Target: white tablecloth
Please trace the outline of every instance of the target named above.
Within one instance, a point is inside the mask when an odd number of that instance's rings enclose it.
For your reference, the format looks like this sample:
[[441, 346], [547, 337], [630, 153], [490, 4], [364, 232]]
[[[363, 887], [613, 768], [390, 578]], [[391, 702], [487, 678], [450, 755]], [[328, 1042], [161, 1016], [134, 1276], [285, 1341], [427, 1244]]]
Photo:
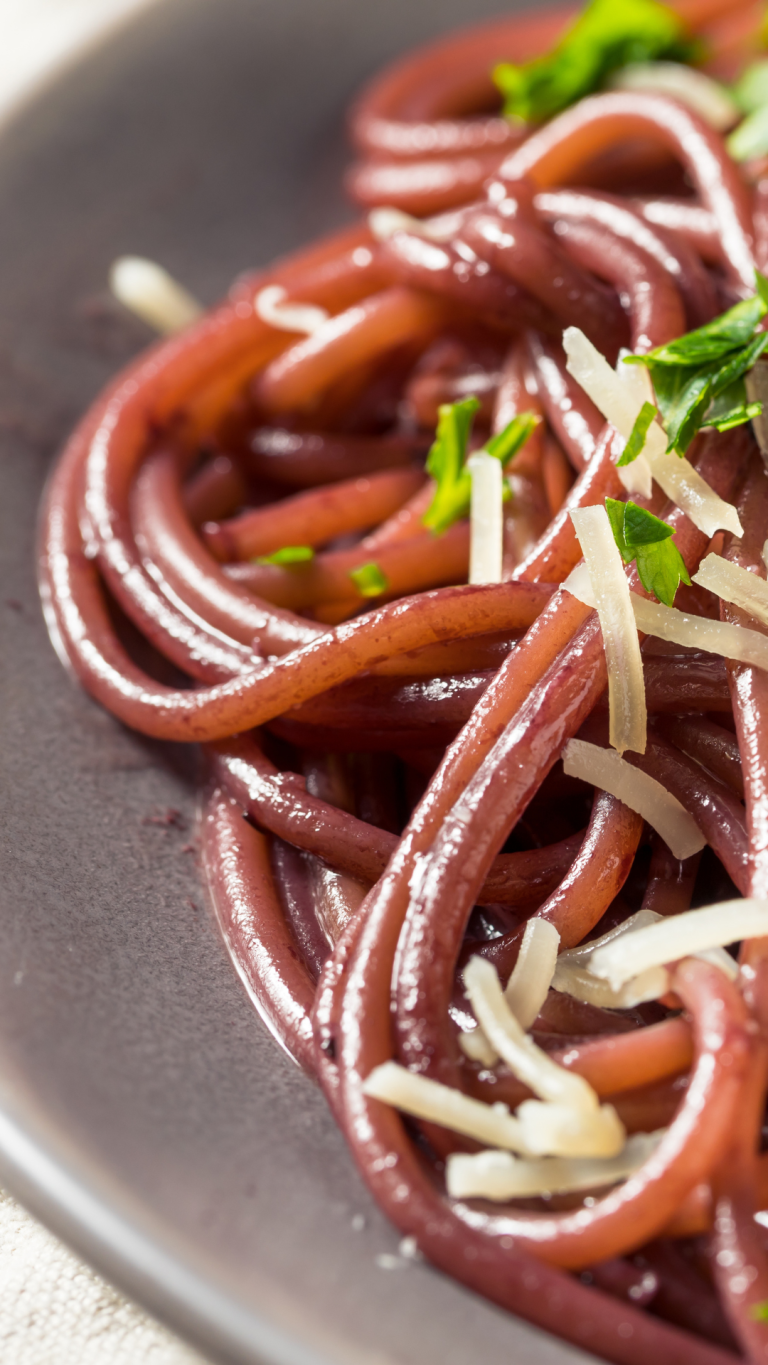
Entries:
[[[0, 1190], [0, 1365], [203, 1365], [202, 1358], [101, 1279], [6, 1194]], [[155, 0], [0, 0], [0, 127], [8, 115], [45, 83], [45, 79], [134, 13]]]

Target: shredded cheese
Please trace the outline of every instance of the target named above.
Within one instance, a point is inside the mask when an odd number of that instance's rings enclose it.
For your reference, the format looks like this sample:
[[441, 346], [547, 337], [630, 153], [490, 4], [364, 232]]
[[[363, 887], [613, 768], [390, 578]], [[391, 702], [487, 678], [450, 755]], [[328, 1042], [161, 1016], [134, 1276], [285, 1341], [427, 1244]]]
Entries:
[[254, 298], [254, 309], [262, 321], [279, 330], [312, 335], [328, 321], [329, 315], [326, 309], [311, 304], [294, 301], [286, 302], [287, 292], [281, 285], [270, 285], [261, 289]]
[[[555, 927], [547, 921], [535, 916], [526, 925], [517, 960], [504, 992], [507, 1005], [523, 1030], [528, 1030], [533, 1024], [547, 996], [555, 972], [560, 936]], [[487, 1067], [493, 1067], [500, 1057], [479, 1024], [475, 1029], [459, 1033], [459, 1046], [467, 1057]]]
[[437, 240], [444, 240], [446, 234], [437, 218], [433, 221], [419, 219], [394, 207], [380, 206], [372, 210], [368, 216], [368, 225], [374, 240], [385, 241], [398, 232], [403, 231], [428, 239]]
[[[617, 360], [616, 375], [630, 395], [638, 413], [645, 402], [656, 403], [649, 372], [644, 366], [630, 366], [623, 363], [625, 356], [632, 353], [622, 349]], [[652, 494], [652, 471], [644, 453], [640, 453], [629, 465], [617, 467], [617, 475], [627, 494], [637, 494], [645, 498], [650, 498]]]
[[626, 1132], [613, 1106], [605, 1103], [596, 1110], [583, 1111], [566, 1104], [546, 1103], [536, 1100], [525, 1100], [517, 1109], [516, 1116], [520, 1121], [527, 1150], [534, 1154], [581, 1157], [611, 1157], [621, 1151], [626, 1139]]
[[[681, 646], [715, 654], [768, 671], [768, 638], [758, 631], [739, 625], [691, 615], [631, 593], [632, 606], [637, 626], [641, 632]], [[587, 606], [596, 607], [596, 596], [583, 566], [579, 564], [562, 585]]]
[[394, 1062], [387, 1062], [374, 1069], [363, 1084], [364, 1093], [389, 1104], [405, 1113], [437, 1124], [486, 1144], [526, 1154], [528, 1150], [523, 1137], [522, 1126], [504, 1104], [488, 1105], [465, 1095], [460, 1091], [410, 1071]]
[[645, 599], [633, 593], [632, 602], [638, 628], [644, 633], [684, 646], [712, 653], [760, 668], [768, 670], [768, 638], [759, 632], [739, 625], [688, 615], [676, 609]]
[[693, 818], [670, 792], [653, 778], [635, 768], [613, 751], [576, 739], [570, 739], [563, 751], [563, 767], [567, 775], [576, 777], [610, 793], [640, 815], [661, 835], [676, 858], [685, 859], [704, 847], [706, 841]]
[[461, 1031], [458, 1036], [459, 1047], [468, 1059], [478, 1062], [485, 1068], [492, 1068], [498, 1060], [498, 1054], [486, 1037], [479, 1025], [471, 1030]]
[[487, 1038], [511, 1071], [541, 1099], [578, 1110], [595, 1112], [600, 1104], [595, 1091], [582, 1077], [567, 1071], [552, 1060], [524, 1031], [509, 1009], [495, 967], [485, 959], [475, 955], [464, 970], [464, 986], [476, 1017]]
[[[740, 537], [743, 533], [736, 508], [719, 497], [690, 464], [688, 460], [666, 451], [666, 437], [658, 422], [654, 421], [649, 428], [641, 458], [645, 458], [654, 478], [667, 496], [683, 509], [698, 528], [711, 538], [719, 528], [727, 530]], [[563, 343], [567, 358], [567, 369], [626, 442], [629, 437], [644, 400], [638, 401], [639, 389], [631, 388], [621, 379], [580, 329], [570, 327], [563, 332]]]
[[615, 990], [639, 972], [745, 939], [768, 936], [768, 901], [746, 898], [689, 911], [664, 919], [596, 949], [590, 960], [590, 970], [594, 975], [606, 979]]
[[725, 86], [700, 71], [680, 63], [659, 61], [630, 63], [613, 74], [609, 82], [611, 88], [664, 94], [678, 100], [697, 114], [708, 124], [719, 132], [727, 131], [742, 118], [741, 111]]
[[653, 968], [634, 977], [618, 991], [613, 990], [609, 983], [594, 976], [590, 971], [590, 962], [593, 952], [598, 948], [638, 929], [659, 921], [661, 916], [650, 910], [642, 909], [600, 937], [580, 946], [566, 950], [559, 956], [552, 985], [554, 989], [587, 1003], [603, 1008], [626, 1009], [663, 996], [669, 990], [669, 973], [663, 968]]
[[588, 1004], [605, 1009], [630, 1009], [640, 1004], [659, 999], [668, 993], [670, 986], [670, 975], [664, 968], [654, 968], [633, 977], [619, 990], [614, 990], [607, 982], [592, 975], [587, 965], [559, 962], [553, 981], [553, 989]]
[[143, 257], [125, 256], [117, 259], [110, 269], [109, 282], [111, 291], [122, 304], [161, 334], [171, 334], [184, 328], [197, 319], [204, 311], [201, 304], [160, 265]]
[[524, 1031], [533, 1025], [547, 996], [556, 967], [560, 937], [558, 930], [549, 921], [533, 916], [526, 925], [517, 961], [503, 993], [509, 1009]]
[[692, 581], [716, 594], [722, 599], [737, 606], [768, 626], [768, 584], [766, 580], [712, 552], [702, 562]]
[[737, 510], [733, 505], [721, 499], [692, 466], [686, 458], [665, 451], [658, 453], [654, 451], [649, 461], [653, 476], [668, 498], [676, 503], [688, 516], [697, 528], [710, 538], [721, 528], [740, 538], [744, 533]]
[[644, 754], [647, 740], [647, 715], [644, 678], [637, 628], [632, 608], [631, 595], [623, 564], [605, 508], [600, 505], [572, 510], [570, 514], [583, 551], [601, 627], [608, 675], [610, 742], [620, 754], [628, 749]]
[[503, 543], [503, 469], [499, 460], [481, 450], [471, 455], [467, 463], [471, 476], [470, 551], [469, 584], [497, 583], [502, 581]]
[[651, 1134], [636, 1134], [630, 1137], [617, 1155], [609, 1158], [570, 1158], [548, 1157], [536, 1159], [519, 1159], [506, 1152], [488, 1150], [474, 1155], [455, 1153], [448, 1155], [446, 1174], [448, 1195], [454, 1199], [483, 1198], [501, 1202], [511, 1199], [582, 1191], [614, 1185], [629, 1178], [648, 1160], [664, 1135], [665, 1129]]

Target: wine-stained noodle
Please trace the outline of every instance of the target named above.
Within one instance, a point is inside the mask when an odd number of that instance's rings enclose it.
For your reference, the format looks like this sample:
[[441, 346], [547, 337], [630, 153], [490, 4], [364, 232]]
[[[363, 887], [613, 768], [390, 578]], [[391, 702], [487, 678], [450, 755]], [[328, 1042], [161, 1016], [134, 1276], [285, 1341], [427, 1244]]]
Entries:
[[[768, 621], [686, 579], [712, 554], [765, 582], [768, 474], [749, 423], [697, 433], [687, 465], [737, 514], [744, 534], [706, 530], [662, 492], [658, 464], [642, 489], [617, 464], [626, 443], [582, 386], [561, 335], [578, 327], [620, 377], [622, 354], [648, 355], [752, 296], [767, 259], [768, 161], [733, 161], [722, 135], [683, 101], [654, 90], [598, 89], [534, 125], [502, 116], [490, 70], [513, 53], [519, 63], [551, 50], [570, 15], [558, 11], [485, 23], [407, 55], [369, 85], [352, 109], [351, 197], [376, 214], [237, 282], [225, 302], [152, 347], [113, 381], [72, 434], [47, 487], [40, 528], [40, 584], [49, 630], [60, 656], [93, 698], [142, 735], [202, 744], [209, 774], [201, 823], [205, 874], [225, 944], [261, 1017], [288, 1053], [321, 1084], [373, 1196], [433, 1264], [491, 1300], [616, 1365], [712, 1365], [768, 1359], [768, 1157], [764, 1152], [768, 1041], [767, 937], [755, 928], [621, 976], [620, 944], [723, 900], [759, 917], [768, 898], [768, 673], [756, 664], [646, 636], [640, 653], [648, 721], [645, 749], [622, 757], [684, 807], [702, 837], [687, 854], [616, 795], [565, 774], [562, 751], [576, 736], [588, 752], [608, 747], [608, 637], [572, 574], [583, 555], [571, 512], [626, 503], [667, 523], [683, 565], [676, 607], [698, 623], [722, 620], [766, 636]], [[458, 462], [449, 489], [431, 442], [472, 407], [475, 419], [462, 456], [523, 433], [508, 463], [501, 582], [471, 581], [469, 477]], [[675, 8], [721, 78], [732, 78], [758, 49], [754, 5], [681, 0]], [[539, 1012], [526, 1033], [511, 1008], [522, 981]], [[639, 559], [625, 574], [634, 598], [652, 595]], [[600, 1179], [601, 1161], [628, 1160], [625, 1174]]]

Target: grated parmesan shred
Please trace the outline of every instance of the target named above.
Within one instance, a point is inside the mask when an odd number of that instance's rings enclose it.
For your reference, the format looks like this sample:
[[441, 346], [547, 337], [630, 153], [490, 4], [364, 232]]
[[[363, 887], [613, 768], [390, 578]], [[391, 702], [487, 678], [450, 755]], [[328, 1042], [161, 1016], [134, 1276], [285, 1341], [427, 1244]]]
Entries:
[[629, 935], [597, 948], [590, 959], [590, 971], [596, 976], [606, 979], [614, 989], [618, 989], [633, 976], [640, 972], [743, 940], [768, 935], [768, 901], [746, 898], [688, 911], [646, 926]]
[[[684, 647], [715, 654], [768, 671], [768, 638], [760, 632], [740, 625], [687, 614], [676, 608], [671, 608], [631, 592], [632, 606], [638, 629], [643, 633]], [[563, 586], [587, 606], [596, 607], [596, 598], [584, 566], [578, 565], [564, 582]]]
[[711, 552], [702, 562], [692, 581], [715, 593], [723, 600], [737, 606], [768, 626], [768, 582], [755, 574]]
[[563, 751], [563, 767], [566, 774], [580, 779], [610, 793], [640, 815], [661, 835], [676, 858], [685, 859], [704, 847], [706, 842], [694, 819], [676, 798], [658, 781], [629, 764], [615, 752], [578, 739], [570, 739]]
[[254, 308], [257, 315], [265, 322], [276, 329], [308, 335], [312, 335], [328, 321], [329, 315], [326, 309], [311, 304], [294, 301], [286, 302], [287, 292], [281, 285], [270, 285], [261, 289], [254, 298]]
[[111, 292], [123, 305], [160, 333], [168, 335], [180, 330], [195, 321], [204, 311], [201, 304], [160, 265], [148, 259], [134, 256], [124, 256], [115, 260], [110, 270], [109, 281]]
[[489, 1041], [514, 1075], [543, 1100], [577, 1110], [596, 1112], [600, 1103], [592, 1087], [581, 1077], [556, 1064], [524, 1031], [508, 1007], [495, 967], [481, 956], [474, 956], [468, 963], [463, 976], [466, 993], [479, 1024]]
[[387, 1062], [374, 1069], [365, 1081], [363, 1088], [365, 1094], [385, 1102], [412, 1116], [432, 1122], [485, 1144], [522, 1153], [528, 1152], [519, 1120], [511, 1115], [505, 1105], [489, 1105], [465, 1095], [460, 1091], [410, 1071], [394, 1062]]
[[[618, 357], [615, 374], [631, 397], [638, 413], [645, 402], [656, 403], [649, 372], [644, 366], [630, 366], [623, 363], [625, 356], [632, 353], [622, 349]], [[652, 471], [646, 455], [642, 453], [627, 466], [617, 466], [617, 475], [626, 492], [631, 495], [636, 494], [649, 499], [652, 495]]]
[[[560, 936], [556, 928], [546, 920], [533, 916], [526, 925], [516, 964], [504, 991], [504, 997], [510, 1010], [524, 1031], [530, 1029], [547, 997], [556, 967]], [[493, 1067], [500, 1057], [479, 1024], [475, 1029], [459, 1033], [459, 1046], [467, 1057], [487, 1067]]]
[[680, 63], [666, 61], [630, 63], [613, 74], [608, 83], [610, 88], [663, 94], [676, 99], [697, 114], [707, 123], [719, 132], [727, 131], [742, 118], [742, 113], [726, 87], [700, 71]]
[[[712, 537], [719, 528], [741, 537], [743, 532], [736, 508], [719, 497], [685, 458], [666, 451], [666, 437], [658, 422], [654, 420], [649, 429], [641, 457], [646, 460], [654, 478], [667, 496], [677, 504], [708, 537]], [[629, 387], [623, 379], [619, 379], [605, 358], [578, 328], [570, 327], [563, 332], [563, 343], [567, 358], [567, 369], [626, 442], [629, 437], [645, 397], [638, 402], [640, 390]]]
[[602, 632], [608, 677], [610, 743], [621, 754], [627, 749], [645, 753], [647, 738], [647, 713], [642, 659], [629, 586], [624, 567], [605, 508], [600, 505], [572, 510], [570, 514], [584, 554]]
[[501, 462], [481, 449], [471, 455], [467, 463], [471, 476], [470, 551], [469, 584], [497, 583], [502, 581], [503, 543], [503, 470]]
[[558, 930], [549, 922], [534, 915], [526, 925], [517, 961], [503, 994], [509, 1009], [524, 1031], [530, 1029], [535, 1021], [546, 999], [556, 967], [560, 938]]
[[565, 1104], [527, 1100], [518, 1106], [516, 1116], [521, 1122], [525, 1144], [532, 1154], [580, 1157], [611, 1157], [621, 1151], [626, 1139], [626, 1132], [613, 1105], [603, 1104], [596, 1110], [587, 1112]]
[[768, 638], [759, 632], [739, 625], [686, 614], [677, 609], [644, 599], [633, 593], [631, 598], [638, 627], [642, 632], [683, 646], [721, 655], [726, 658], [768, 670]]
[[633, 1008], [638, 1005], [659, 999], [668, 993], [670, 986], [669, 973], [663, 968], [654, 968], [634, 976], [620, 990], [614, 990], [607, 982], [592, 975], [588, 965], [559, 963], [553, 982], [553, 989], [587, 1004], [606, 1009], [620, 1010]]
[[[425, 238], [439, 241], [444, 240], [448, 234], [442, 225], [441, 220], [437, 218], [433, 220], [422, 220], [394, 207], [380, 206], [372, 210], [368, 216], [368, 225], [374, 240], [382, 242], [402, 231]], [[445, 214], [447, 226], [451, 227], [451, 219]]]
[[574, 1192], [612, 1186], [629, 1178], [647, 1161], [658, 1145], [666, 1129], [650, 1134], [639, 1133], [630, 1137], [617, 1155], [609, 1158], [570, 1158], [548, 1157], [536, 1159], [519, 1159], [506, 1152], [488, 1150], [475, 1154], [453, 1153], [448, 1156], [446, 1176], [448, 1195], [456, 1199], [479, 1197], [501, 1202], [511, 1199]]

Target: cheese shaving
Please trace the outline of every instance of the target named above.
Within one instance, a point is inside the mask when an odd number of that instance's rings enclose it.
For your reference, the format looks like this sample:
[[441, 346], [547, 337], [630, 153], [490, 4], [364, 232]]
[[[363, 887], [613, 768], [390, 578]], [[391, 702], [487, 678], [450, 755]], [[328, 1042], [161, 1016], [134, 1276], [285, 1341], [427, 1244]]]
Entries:
[[[641, 632], [684, 647], [715, 654], [768, 671], [768, 638], [760, 632], [740, 625], [687, 614], [677, 609], [646, 599], [635, 593], [631, 593], [632, 606], [637, 626]], [[596, 607], [596, 597], [585, 566], [578, 564], [562, 585], [587, 606]]]
[[[649, 372], [644, 366], [626, 366], [622, 360], [632, 352], [621, 349], [615, 371], [619, 380], [630, 394], [638, 412], [646, 402], [656, 403]], [[617, 475], [627, 494], [636, 494], [648, 499], [652, 496], [652, 472], [645, 454], [641, 453], [636, 459], [626, 466], [617, 466]]]
[[653, 476], [668, 498], [676, 503], [702, 532], [710, 538], [720, 529], [728, 531], [740, 539], [744, 533], [737, 510], [733, 505], [721, 499], [692, 466], [686, 458], [665, 451], [657, 452], [653, 450], [650, 455], [649, 462]]
[[204, 311], [201, 304], [161, 266], [148, 259], [132, 256], [117, 258], [111, 267], [109, 281], [111, 292], [122, 304], [161, 334], [171, 334], [184, 328], [197, 319]]
[[467, 462], [471, 477], [470, 550], [469, 584], [499, 583], [502, 579], [503, 541], [503, 469], [500, 461], [484, 451], [476, 451]]
[[554, 989], [587, 1003], [603, 1008], [624, 1009], [631, 1008], [638, 1004], [657, 999], [669, 990], [669, 973], [663, 968], [653, 968], [634, 977], [616, 992], [609, 983], [594, 976], [589, 969], [590, 959], [597, 948], [660, 920], [661, 916], [650, 910], [642, 909], [598, 938], [574, 948], [566, 950], [559, 956], [552, 984]]
[[645, 752], [647, 737], [647, 714], [642, 659], [629, 586], [605, 507], [595, 506], [573, 510], [570, 514], [585, 557], [602, 632], [608, 676], [610, 731], [610, 742], [620, 754], [628, 749], [641, 753]]
[[581, 1157], [611, 1157], [621, 1151], [626, 1139], [625, 1129], [612, 1105], [604, 1104], [596, 1110], [585, 1111], [566, 1104], [546, 1103], [536, 1100], [528, 1100], [519, 1105], [515, 1115], [520, 1121], [527, 1149], [533, 1154]]
[[[547, 996], [555, 972], [560, 936], [555, 927], [547, 921], [534, 916], [526, 925], [516, 964], [503, 993], [509, 1009], [524, 1030], [528, 1030], [533, 1024]], [[500, 1057], [479, 1024], [475, 1029], [459, 1033], [459, 1046], [467, 1057], [487, 1067], [493, 1067]]]
[[670, 792], [653, 778], [635, 768], [613, 751], [573, 738], [566, 745], [563, 751], [563, 767], [566, 774], [580, 779], [610, 793], [640, 815], [661, 835], [676, 858], [685, 859], [704, 847], [706, 841], [693, 818]]
[[630, 63], [614, 73], [608, 83], [611, 88], [664, 94], [676, 99], [697, 114], [708, 124], [719, 132], [727, 131], [742, 118], [741, 111], [725, 86], [700, 71], [681, 63], [659, 61]]
[[615, 990], [639, 972], [745, 939], [768, 936], [768, 901], [748, 898], [722, 903], [686, 912], [647, 926], [625, 937], [596, 949], [590, 960], [590, 970], [594, 975], [607, 979]]
[[460, 1091], [410, 1071], [394, 1062], [387, 1062], [374, 1069], [364, 1083], [363, 1090], [366, 1095], [383, 1101], [412, 1116], [429, 1121], [488, 1145], [523, 1153], [528, 1152], [523, 1136], [522, 1126], [503, 1104], [489, 1105], [465, 1095]]
[[509, 1009], [524, 1031], [529, 1029], [534, 1023], [547, 996], [556, 967], [560, 937], [558, 930], [549, 921], [533, 916], [526, 925], [517, 961], [503, 993]]
[[329, 315], [326, 309], [311, 304], [293, 301], [285, 302], [288, 293], [281, 285], [266, 286], [257, 293], [254, 299], [254, 308], [257, 315], [265, 322], [276, 329], [309, 335], [313, 334], [328, 321]]
[[417, 218], [394, 207], [380, 206], [372, 210], [368, 216], [368, 226], [375, 240], [382, 242], [399, 232], [404, 231], [428, 239], [443, 240], [446, 234], [436, 222], [434, 227], [430, 221]]
[[702, 562], [697, 572], [693, 577], [693, 582], [715, 593], [723, 600], [735, 605], [768, 626], [768, 582], [755, 574], [711, 552]]
[[597, 1189], [619, 1183], [630, 1177], [646, 1162], [658, 1145], [666, 1129], [650, 1134], [635, 1134], [629, 1138], [620, 1152], [611, 1158], [586, 1159], [553, 1157], [534, 1159], [519, 1159], [506, 1152], [488, 1150], [475, 1154], [453, 1153], [448, 1156], [446, 1174], [448, 1196], [457, 1199], [484, 1198], [496, 1201]]
[[[653, 476], [666, 495], [684, 510], [697, 527], [711, 538], [719, 528], [727, 530], [740, 537], [743, 533], [736, 508], [719, 497], [690, 464], [688, 460], [666, 451], [667, 440], [661, 427], [655, 420], [649, 428], [641, 458], [645, 458]], [[626, 442], [629, 438], [643, 402], [638, 400], [640, 390], [629, 387], [618, 377], [605, 358], [579, 329], [571, 327], [563, 332], [563, 343], [567, 358], [567, 369]]]
[[464, 986], [476, 1017], [489, 1041], [513, 1073], [541, 1099], [578, 1110], [595, 1112], [598, 1108], [598, 1098], [592, 1087], [581, 1077], [556, 1064], [524, 1031], [508, 1008], [495, 967], [482, 957], [474, 956], [464, 970]]
[[482, 1029], [479, 1025], [471, 1030], [461, 1031], [458, 1036], [459, 1047], [468, 1059], [478, 1062], [485, 1068], [492, 1068], [498, 1060], [498, 1054], [489, 1042]]
[[760, 632], [738, 625], [685, 614], [677, 609], [644, 599], [633, 593], [632, 603], [638, 627], [642, 632], [683, 646], [716, 654], [763, 669], [768, 670], [768, 638]]
[[633, 977], [620, 990], [614, 990], [609, 983], [592, 975], [588, 966], [559, 962], [552, 985], [555, 990], [587, 1004], [606, 1009], [620, 1010], [633, 1008], [640, 1004], [659, 999], [668, 993], [670, 986], [670, 975], [664, 968], [652, 968]]

